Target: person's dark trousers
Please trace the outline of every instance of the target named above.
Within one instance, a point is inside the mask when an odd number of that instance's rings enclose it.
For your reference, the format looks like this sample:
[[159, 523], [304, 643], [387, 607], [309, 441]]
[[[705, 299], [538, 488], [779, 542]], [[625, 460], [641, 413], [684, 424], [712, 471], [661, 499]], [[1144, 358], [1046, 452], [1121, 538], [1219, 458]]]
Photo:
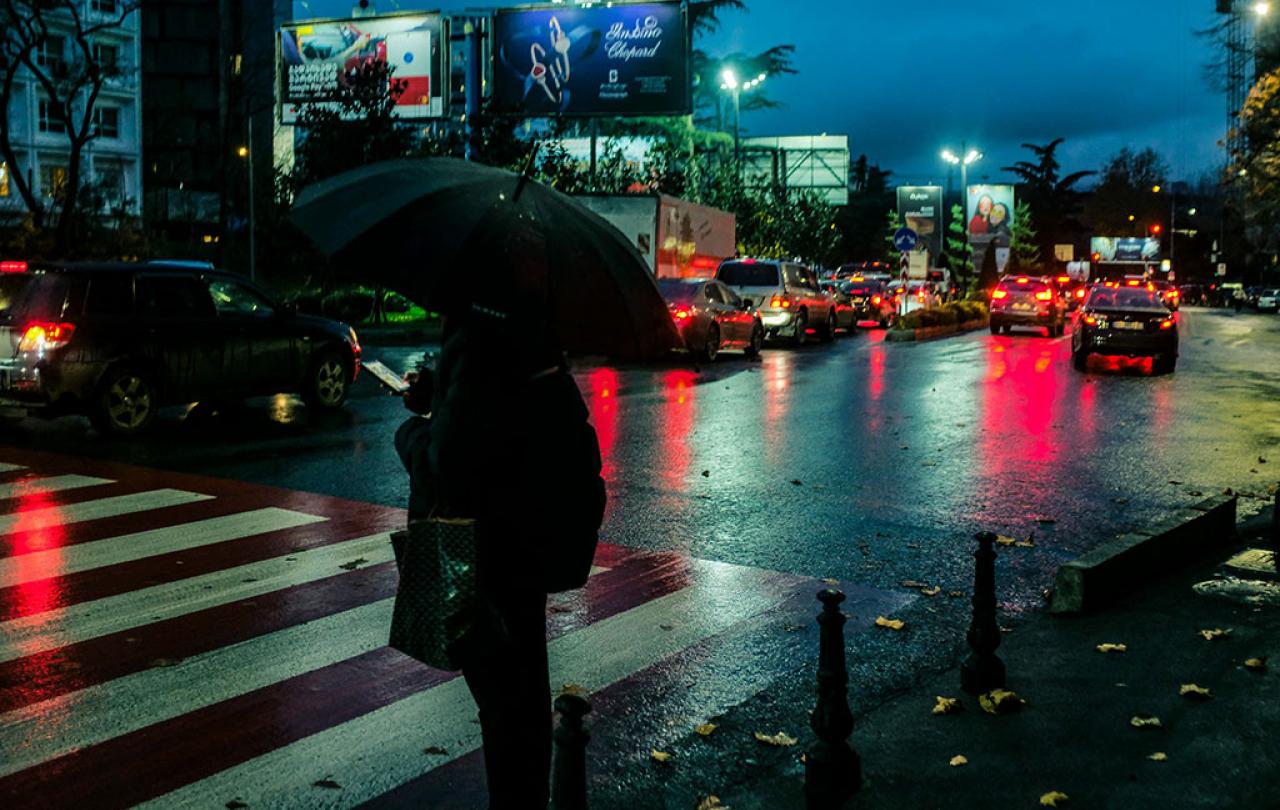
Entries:
[[549, 775], [551, 759], [551, 714], [545, 619], [546, 597], [543, 593], [504, 588], [495, 597], [496, 607], [506, 626], [508, 637], [506, 643], [492, 647], [463, 670], [465, 680], [478, 706], [491, 810], [545, 810], [549, 799]]

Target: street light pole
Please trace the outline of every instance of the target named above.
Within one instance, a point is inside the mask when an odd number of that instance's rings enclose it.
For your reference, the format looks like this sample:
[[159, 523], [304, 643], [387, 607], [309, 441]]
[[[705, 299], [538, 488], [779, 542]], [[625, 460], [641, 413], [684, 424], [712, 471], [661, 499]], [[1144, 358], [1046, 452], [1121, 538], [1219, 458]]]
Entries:
[[740, 99], [741, 89], [736, 83], [731, 87], [734, 107], [734, 134], [735, 162], [740, 165], [740, 157], [741, 153], [740, 146]]
[[248, 172], [249, 214], [249, 277], [251, 281], [256, 281], [256, 203], [255, 198], [254, 167], [253, 116], [249, 115], [247, 124], [248, 140], [247, 168]]

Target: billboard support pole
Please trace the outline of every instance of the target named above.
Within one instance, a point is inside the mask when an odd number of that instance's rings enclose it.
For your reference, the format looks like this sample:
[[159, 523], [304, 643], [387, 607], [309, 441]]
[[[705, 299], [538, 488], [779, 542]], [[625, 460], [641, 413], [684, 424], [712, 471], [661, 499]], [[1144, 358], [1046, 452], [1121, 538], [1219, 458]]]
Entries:
[[249, 202], [248, 206], [249, 220], [249, 259], [248, 263], [250, 280], [256, 282], [256, 213], [255, 201], [254, 166], [256, 159], [255, 147], [253, 137], [253, 115], [247, 115], [248, 160], [247, 161]]
[[969, 245], [970, 239], [968, 209], [967, 161], [966, 160], [968, 154], [967, 143], [962, 140], [960, 155], [961, 159], [960, 163], [961, 167], [961, 201], [964, 242]]
[[598, 160], [598, 148], [599, 124], [597, 118], [592, 118], [590, 129], [590, 179], [593, 190], [596, 188], [596, 183]]
[[464, 158], [469, 161], [473, 159], [478, 131], [477, 120], [480, 113], [482, 88], [482, 70], [480, 50], [481, 35], [477, 29], [475, 20], [468, 20], [465, 26], [467, 64], [466, 69], [465, 92], [466, 116]]

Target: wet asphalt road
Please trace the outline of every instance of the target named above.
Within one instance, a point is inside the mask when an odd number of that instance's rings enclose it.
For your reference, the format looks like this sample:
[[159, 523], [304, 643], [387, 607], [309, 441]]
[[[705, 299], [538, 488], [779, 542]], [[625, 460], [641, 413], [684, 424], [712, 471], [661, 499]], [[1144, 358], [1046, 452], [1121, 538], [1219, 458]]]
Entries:
[[[837, 581], [852, 593], [904, 593], [903, 579], [935, 584], [943, 590], [936, 599], [913, 598], [897, 613], [911, 629], [900, 636], [863, 630], [850, 645], [855, 708], [870, 706], [882, 696], [954, 661], [967, 619], [967, 601], [947, 594], [966, 591], [972, 577], [972, 534], [983, 529], [1034, 542], [1033, 547], [1002, 550], [998, 571], [1004, 623], [1039, 608], [1056, 566], [1115, 535], [1225, 488], [1262, 496], [1280, 474], [1280, 317], [1191, 309], [1181, 318], [1182, 356], [1176, 374], [1153, 378], [1148, 363], [1094, 362], [1088, 375], [1070, 368], [1070, 338], [1048, 339], [1030, 331], [996, 338], [984, 332], [923, 344], [888, 344], [878, 331], [840, 338], [835, 345], [769, 350], [759, 362], [728, 356], [712, 367], [585, 367], [577, 373], [600, 437], [611, 497], [603, 538], [612, 544]], [[83, 420], [27, 421], [11, 432], [7, 443], [401, 506], [407, 497], [404, 477], [390, 439], [407, 412], [365, 375], [344, 412], [312, 419], [293, 397], [256, 400], [222, 414], [175, 408], [140, 442], [101, 442]], [[633, 734], [662, 737], [657, 724], [688, 703], [688, 716], [725, 713], [721, 723], [751, 728], [797, 727], [797, 707], [810, 704], [813, 634], [782, 626], [759, 628], [709, 652], [695, 679], [680, 671], [657, 672], [625, 714]], [[667, 747], [693, 763], [706, 780], [741, 781], [755, 767], [755, 750], [683, 750], [681, 738], [668, 734]], [[679, 801], [700, 785], [633, 768], [633, 776], [596, 785], [620, 806], [650, 806], [636, 798], [656, 789]], [[366, 355], [402, 370], [415, 362], [423, 347], [365, 347]], [[600, 751], [601, 767], [634, 758], [634, 751]], [[1245, 497], [1242, 512], [1262, 506], [1262, 499]]]

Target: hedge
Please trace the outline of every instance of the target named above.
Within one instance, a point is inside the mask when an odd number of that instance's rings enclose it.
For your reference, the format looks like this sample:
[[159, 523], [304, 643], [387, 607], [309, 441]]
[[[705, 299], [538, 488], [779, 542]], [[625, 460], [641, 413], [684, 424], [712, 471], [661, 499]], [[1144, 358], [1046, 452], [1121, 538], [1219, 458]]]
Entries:
[[988, 315], [987, 305], [978, 301], [957, 301], [934, 308], [920, 309], [911, 312], [897, 320], [895, 328], [903, 330], [911, 330], [930, 327], [956, 325], [971, 321], [985, 319]]

